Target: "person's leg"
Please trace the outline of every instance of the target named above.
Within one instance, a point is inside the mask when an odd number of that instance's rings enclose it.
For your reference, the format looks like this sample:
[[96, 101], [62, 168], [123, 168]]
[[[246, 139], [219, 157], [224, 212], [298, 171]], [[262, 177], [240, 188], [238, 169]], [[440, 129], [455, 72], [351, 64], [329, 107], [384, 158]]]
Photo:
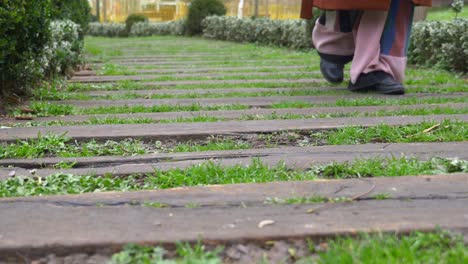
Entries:
[[374, 89], [383, 93], [397, 94], [404, 93], [404, 88], [402, 84], [404, 77], [404, 73], [406, 66], [406, 56], [413, 16], [414, 6], [411, 0], [392, 0], [389, 12], [375, 11], [365, 11], [362, 15], [355, 33], [355, 56], [351, 68], [351, 79], [350, 90]]
[[355, 11], [324, 11], [321, 17], [317, 20], [314, 28], [312, 37], [313, 43], [321, 58], [321, 69], [322, 73], [327, 80], [333, 83], [343, 82], [343, 71], [344, 65], [350, 62], [353, 58], [355, 48], [354, 41], [353, 31], [359, 12]]

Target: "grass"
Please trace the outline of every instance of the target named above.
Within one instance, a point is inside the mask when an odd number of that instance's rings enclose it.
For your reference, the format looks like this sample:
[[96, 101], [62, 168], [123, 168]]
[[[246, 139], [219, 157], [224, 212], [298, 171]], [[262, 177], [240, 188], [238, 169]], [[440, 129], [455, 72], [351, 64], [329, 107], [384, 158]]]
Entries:
[[[281, 96], [303, 96], [326, 95], [349, 95], [354, 94], [345, 89], [336, 89], [332, 87], [329, 89], [316, 89], [304, 86], [305, 87], [293, 88], [281, 87], [285, 90], [274, 90], [274, 88], [268, 87], [261, 89], [271, 89], [264, 91], [238, 91], [234, 88], [228, 92], [192, 92], [188, 89], [186, 93], [170, 93], [156, 90], [143, 90], [147, 93], [137, 93], [130, 90], [126, 92], [112, 93], [91, 95], [87, 92], [65, 92], [57, 90], [49, 90], [45, 93], [36, 92], [36, 99], [41, 100], [98, 100], [96, 99], [106, 100], [141, 99], [139, 98], [152, 99], [174, 99], [197, 98], [220, 98], [243, 97], [258, 97]], [[450, 86], [437, 87], [431, 86], [424, 86], [412, 87], [408, 90], [408, 94], [429, 93], [437, 93], [442, 94], [446, 93], [465, 92], [468, 86], [458, 85]]]
[[[468, 122], [458, 121], [446, 120], [440, 123], [432, 122], [424, 122], [415, 125], [397, 126], [391, 126], [383, 124], [373, 127], [350, 127], [342, 128], [334, 132], [325, 135], [325, 139], [328, 144], [333, 145], [358, 144], [385, 142], [399, 143], [422, 142], [439, 142], [462, 141], [468, 140]], [[321, 134], [317, 137], [320, 138]]]
[[403, 157], [399, 158], [381, 158], [356, 160], [351, 163], [333, 163], [321, 166], [315, 166], [306, 171], [289, 169], [283, 162], [271, 168], [255, 158], [249, 166], [242, 165], [224, 166], [214, 162], [207, 162], [182, 169], [170, 169], [166, 171], [155, 169], [154, 173], [143, 175], [135, 175], [123, 178], [109, 175], [98, 177], [92, 175], [78, 176], [67, 174], [56, 174], [45, 177], [24, 178], [20, 177], [10, 178], [0, 182], [0, 197], [11, 197], [66, 194], [76, 194], [93, 192], [116, 191], [132, 191], [141, 190], [164, 189], [179, 187], [222, 184], [249, 183], [261, 183], [283, 181], [298, 181], [322, 179], [337, 179], [371, 177], [391, 177], [411, 175], [420, 175], [468, 172], [468, 161], [435, 158], [428, 161], [423, 161], [412, 158]]
[[[44, 117], [49, 116], [77, 115], [96, 114], [113, 114], [136, 113], [149, 113], [166, 112], [193, 111], [236, 110], [250, 109], [250, 106], [239, 104], [215, 105], [205, 106], [195, 103], [191, 105], [175, 105], [164, 104], [149, 106], [138, 105], [108, 106], [81, 108], [71, 105], [38, 101], [30, 102], [30, 107], [34, 112], [34, 116]], [[392, 98], [377, 98], [371, 96], [362, 98], [346, 99], [339, 99], [332, 103], [312, 103], [304, 101], [285, 101], [273, 104], [268, 107], [274, 109], [297, 108], [324, 107], [332, 107], [336, 106], [343, 107], [366, 106], [410, 105], [417, 104], [434, 104], [457, 103], [468, 103], [468, 97], [442, 97], [444, 96], [423, 98], [415, 96], [398, 99]], [[20, 111], [16, 110], [11, 113], [13, 115], [21, 115]]]
[[[90, 107], [92, 108], [80, 108], [70, 105], [36, 101], [30, 104], [31, 109], [34, 111], [34, 115], [40, 117], [53, 116], [76, 115], [108, 114], [142, 113], [176, 112], [185, 111], [193, 112], [197, 111], [234, 110], [239, 110], [248, 109], [249, 107], [245, 105], [234, 104], [228, 105], [220, 105], [202, 106], [195, 103], [191, 105], [175, 105], [163, 104], [151, 106], [145, 106], [141, 105], [131, 106], [126, 105], [120, 106]], [[19, 111], [15, 111], [12, 115], [20, 115]]]
[[133, 139], [127, 139], [119, 141], [108, 140], [104, 142], [98, 142], [94, 140], [86, 142], [77, 142], [68, 137], [65, 134], [61, 135], [49, 134], [44, 136], [40, 135], [36, 139], [22, 140], [10, 144], [0, 143], [0, 159], [15, 158], [31, 158], [54, 157], [68, 158], [73, 157], [115, 156], [130, 156], [164, 152], [187, 152], [210, 151], [233, 150], [248, 149], [252, 147], [249, 142], [237, 141], [227, 138], [210, 137], [203, 143], [190, 141], [183, 143], [178, 143], [173, 146], [168, 146], [159, 141], [151, 142], [145, 142]]
[[468, 246], [464, 244], [462, 237], [453, 235], [440, 230], [434, 233], [414, 233], [408, 236], [401, 236], [394, 234], [378, 234], [372, 235], [362, 234], [358, 239], [348, 238], [342, 238], [328, 242], [328, 249], [324, 252], [319, 254], [320, 257], [317, 263], [364, 263], [391, 263], [438, 263], [442, 264], [459, 263], [468, 263]]
[[111, 63], [107, 63], [96, 73], [99, 75], [115, 76], [124, 75], [136, 75], [137, 73], [136, 71], [130, 70], [126, 67], [124, 66]]
[[[451, 8], [447, 7], [437, 7], [435, 8], [431, 8], [428, 13], [427, 20], [438, 21], [449, 21], [455, 19], [456, 15], [456, 14]], [[458, 18], [468, 18], [468, 9], [466, 6], [459, 15], [458, 13]]]
[[142, 117], [128, 118], [123, 118], [115, 116], [97, 117], [91, 117], [87, 120], [83, 121], [74, 121], [66, 122], [61, 120], [57, 120], [42, 122], [28, 122], [15, 124], [14, 127], [32, 127], [43, 126], [41, 127], [56, 126], [85, 125], [101, 125], [124, 124], [139, 124], [162, 123], [183, 123], [206, 122], [217, 122], [231, 120], [281, 120], [302, 119], [325, 118], [348, 117], [369, 117], [392, 116], [405, 116], [440, 115], [468, 114], [468, 108], [446, 107], [433, 107], [413, 109], [403, 107], [398, 110], [380, 110], [372, 112], [363, 111], [359, 111], [343, 113], [322, 113], [310, 115], [285, 113], [287, 114], [279, 114], [275, 112], [267, 115], [243, 115], [238, 118], [229, 119], [227, 118], [212, 116], [202, 114], [197, 116], [189, 117], [178, 117], [174, 119], [155, 119]]
[[[443, 230], [438, 230], [426, 233], [418, 232], [413, 232], [407, 235], [402, 235], [393, 233], [361, 234], [356, 237], [340, 237], [328, 240], [318, 251], [315, 242], [308, 241], [309, 251], [304, 253], [302, 259], [293, 262], [298, 264], [315, 263], [321, 264], [352, 263], [372, 264], [377, 263], [408, 263], [419, 264], [436, 263], [441, 264], [468, 263], [468, 246], [464, 244], [463, 237]], [[175, 257], [171, 257], [163, 248], [133, 245], [126, 246], [123, 251], [116, 254], [112, 257], [111, 264], [143, 263], [159, 263], [172, 264], [181, 263], [185, 264], [192, 263], [203, 263], [212, 264], [223, 263], [222, 254], [223, 249], [219, 247], [210, 251], [199, 242], [193, 246], [186, 244], [177, 244], [175, 252]], [[289, 260], [293, 261], [296, 256], [285, 256], [285, 261]], [[292, 247], [288, 252], [297, 252]]]
[[180, 141], [172, 146], [159, 141], [148, 142], [132, 139], [117, 141], [98, 142], [94, 140], [86, 142], [77, 142], [66, 136], [53, 134], [39, 135], [37, 139], [21, 140], [11, 144], [0, 143], [0, 159], [15, 158], [36, 158], [56, 156], [61, 157], [84, 157], [118, 155], [127, 156], [163, 152], [192, 152], [248, 149], [254, 146], [275, 147], [280, 145], [297, 146], [338, 145], [347, 145], [373, 143], [402, 143], [425, 142], [459, 142], [468, 140], [468, 123], [463, 121], [447, 120], [439, 123], [433, 122], [422, 122], [418, 124], [399, 126], [391, 126], [384, 124], [373, 127], [348, 127], [337, 129], [317, 132], [313, 131], [309, 134], [302, 132], [304, 135], [285, 131], [268, 134], [260, 134], [256, 138], [250, 137], [235, 139], [228, 137], [219, 137], [213, 136], [201, 141], [190, 141], [186, 142]]

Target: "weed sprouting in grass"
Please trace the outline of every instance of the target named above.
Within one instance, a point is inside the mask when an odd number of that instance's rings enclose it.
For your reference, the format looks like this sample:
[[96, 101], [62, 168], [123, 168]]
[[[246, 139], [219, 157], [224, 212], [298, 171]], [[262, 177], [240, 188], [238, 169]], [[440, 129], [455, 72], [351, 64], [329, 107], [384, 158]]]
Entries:
[[178, 243], [175, 250], [176, 256], [169, 259], [166, 255], [167, 252], [161, 247], [150, 247], [131, 244], [126, 246], [122, 252], [114, 254], [109, 264], [149, 263], [172, 264], [194, 264], [198, 263], [202, 264], [221, 264], [222, 260], [218, 255], [223, 249], [222, 247], [218, 247], [212, 250], [207, 250], [201, 242], [199, 242], [193, 245], [186, 243]]
[[381, 193], [377, 194], [371, 197], [374, 199], [377, 200], [386, 200], [391, 198], [391, 195], [387, 193]]

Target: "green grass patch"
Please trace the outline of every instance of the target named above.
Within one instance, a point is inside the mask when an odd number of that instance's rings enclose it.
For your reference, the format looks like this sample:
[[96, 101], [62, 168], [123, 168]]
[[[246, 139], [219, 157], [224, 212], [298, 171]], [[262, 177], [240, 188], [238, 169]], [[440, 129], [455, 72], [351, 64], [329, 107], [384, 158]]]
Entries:
[[76, 176], [69, 174], [56, 174], [46, 177], [25, 178], [21, 177], [11, 178], [0, 182], [0, 197], [36, 196], [41, 195], [75, 194], [108, 191], [130, 191], [173, 188], [177, 187], [222, 184], [249, 183], [260, 183], [282, 181], [299, 181], [321, 179], [334, 179], [372, 177], [418, 175], [464, 172], [468, 172], [468, 161], [461, 160], [439, 159], [435, 158], [428, 161], [422, 161], [412, 158], [380, 158], [364, 160], [357, 160], [352, 163], [333, 163], [328, 165], [311, 167], [308, 171], [292, 170], [282, 163], [272, 167], [267, 166], [255, 158], [250, 165], [223, 166], [213, 162], [207, 162], [182, 169], [172, 169], [165, 171], [155, 169], [154, 173], [143, 175], [136, 175], [123, 178], [110, 176], [98, 177], [90, 175], [86, 176]]
[[[456, 18], [456, 13], [449, 7], [435, 7], [430, 9], [429, 10], [427, 20], [438, 21], [448, 21], [452, 20]], [[459, 15], [458, 13], [458, 18], [468, 18], [468, 8], [465, 7]]]
[[99, 75], [112, 76], [131, 75], [136, 75], [137, 73], [136, 71], [130, 70], [126, 67], [124, 66], [111, 63], [107, 63], [96, 73]]
[[[88, 108], [80, 108], [70, 105], [50, 103], [51, 102], [41, 102], [37, 101], [30, 104], [31, 107], [35, 113], [34, 115], [40, 117], [53, 116], [76, 115], [108, 114], [142, 113], [174, 112], [185, 111], [193, 112], [205, 110], [205, 111], [228, 110], [239, 110], [248, 109], [249, 107], [245, 105], [234, 104], [228, 105], [222, 105], [202, 106], [195, 103], [191, 105], [168, 105], [168, 104], [149, 106], [140, 106], [142, 105], [130, 106], [126, 105], [120, 106], [112, 106]], [[18, 110], [11, 114], [15, 115], [21, 114]]]
[[[84, 108], [80, 108], [70, 105], [56, 103], [35, 101], [29, 105], [34, 111], [36, 116], [42, 117], [49, 116], [77, 115], [94, 114], [113, 114], [136, 113], [178, 112], [181, 111], [224, 110], [241, 110], [251, 108], [247, 105], [237, 104], [202, 106], [195, 103], [191, 105], [170, 105], [166, 104], [151, 106], [144, 106], [140, 105], [130, 106], [126, 105], [120, 106], [108, 106]], [[273, 103], [269, 108], [276, 109], [295, 108], [326, 107], [332, 107], [336, 106], [343, 107], [366, 106], [412, 105], [417, 104], [435, 104], [458, 103], [468, 103], [468, 97], [432, 97], [428, 98], [410, 97], [398, 99], [386, 98], [377, 98], [371, 96], [367, 97], [350, 99], [339, 99], [334, 103], [323, 103], [315, 104], [304, 101], [285, 101], [277, 103]], [[12, 115], [20, 115], [20, 110], [12, 111]]]
[[323, 135], [326, 143], [332, 145], [358, 144], [388, 142], [395, 143], [426, 142], [443, 142], [464, 141], [468, 139], [468, 123], [463, 121], [450, 120], [446, 120], [440, 123], [432, 122], [423, 122], [419, 124], [400, 126], [391, 126], [383, 124], [373, 127], [350, 127], [338, 129], [337, 131], [331, 133], [319, 134], [314, 134], [319, 138]]
[[454, 263], [468, 263], [468, 246], [464, 244], [462, 236], [456, 236], [444, 231], [438, 231], [434, 233], [414, 233], [408, 236], [401, 236], [393, 234], [376, 234], [372, 235], [362, 234], [358, 239], [348, 238], [341, 238], [330, 242], [326, 251], [319, 254], [320, 257], [318, 263], [364, 263], [397, 263], [443, 263], [447, 264]]
[[20, 140], [15, 143], [8, 144], [4, 143], [0, 143], [0, 159], [17, 158], [32, 158], [55, 157], [67, 158], [74, 157], [115, 156], [128, 156], [139, 155], [163, 152], [186, 152], [209, 151], [232, 150], [248, 149], [252, 147], [249, 142], [227, 138], [217, 137], [210, 137], [206, 140], [202, 142], [194, 142], [190, 141], [181, 143], [176, 143], [172, 146], [165, 145], [160, 141], [148, 142], [132, 139], [127, 139], [119, 141], [110, 140], [103, 142], [98, 142], [94, 140], [86, 142], [77, 142], [64, 135], [49, 134], [44, 136], [40, 135], [36, 139], [24, 140]]

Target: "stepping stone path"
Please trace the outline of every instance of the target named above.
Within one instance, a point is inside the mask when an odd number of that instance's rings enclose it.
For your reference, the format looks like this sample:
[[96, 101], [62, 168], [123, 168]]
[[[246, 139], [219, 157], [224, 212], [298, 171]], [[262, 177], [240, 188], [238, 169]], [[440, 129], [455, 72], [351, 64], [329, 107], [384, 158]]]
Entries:
[[[46, 99], [46, 103], [67, 105], [80, 112], [76, 114], [36, 117], [32, 120], [16, 120], [12, 117], [0, 121], [0, 143], [8, 144], [23, 140], [34, 140], [43, 135], [67, 135], [75, 145], [93, 140], [99, 143], [132, 139], [147, 142], [159, 141], [175, 146], [180, 143], [205, 143], [211, 138], [229, 138], [250, 143], [250, 148], [212, 151], [184, 152], [165, 151], [136, 155], [61, 158], [53, 155], [27, 159], [0, 158], [0, 180], [5, 181], [14, 177], [42, 177], [62, 173], [78, 176], [83, 175], [126, 177], [200, 165], [210, 161], [227, 166], [250, 166], [255, 157], [266, 165], [274, 166], [281, 162], [290, 169], [303, 171], [319, 165], [352, 162], [358, 159], [385, 158], [405, 156], [425, 160], [435, 157], [468, 160], [467, 119], [466, 108], [467, 82], [440, 85], [441, 92], [433, 89], [419, 90], [417, 73], [410, 76], [408, 95], [392, 97], [373, 94], [351, 94], [341, 86], [330, 87], [321, 80], [317, 67], [318, 57], [312, 54], [280, 51], [285, 54], [294, 54], [290, 58], [253, 56], [250, 50], [241, 51], [239, 44], [213, 42], [210, 47], [217, 50], [217, 54], [208, 52], [197, 40], [182, 39], [184, 49], [173, 53], [173, 39], [156, 39], [146, 54], [130, 41], [119, 43], [107, 40], [100, 44], [102, 50], [120, 49], [123, 53], [120, 57], [89, 57], [95, 61], [91, 69], [77, 73], [68, 83], [89, 89], [64, 92], [71, 97], [58, 102]], [[70, 195], [0, 198], [0, 263], [39, 259], [52, 255], [50, 261], [85, 257], [86, 261], [104, 261], [130, 243], [171, 246], [180, 241], [194, 242], [200, 240], [212, 245], [241, 245], [245, 243], [314, 239], [376, 231], [405, 233], [418, 230], [429, 231], [439, 227], [468, 235], [468, 173], [447, 174], [432, 175], [259, 183], [191, 187], [181, 186], [175, 189], [126, 192], [98, 192]], [[355, 126], [375, 127], [381, 124], [400, 126], [430, 122], [440, 124], [419, 133], [432, 133], [446, 119], [464, 121], [464, 142], [379, 142], [351, 145], [303, 144], [310, 132], [326, 132]], [[102, 107], [116, 107], [193, 106], [201, 107], [192, 111], [180, 111], [86, 114], [87, 109]], [[347, 202], [308, 204], [278, 204], [265, 202], [272, 198], [277, 200], [313, 196], [335, 199], [346, 198]], [[91, 124], [87, 121], [107, 118], [126, 120], [144, 118], [147, 123]], [[454, 113], [415, 115], [390, 113], [400, 111], [432, 111], [445, 108], [456, 109]], [[100, 75], [101, 67], [108, 65], [123, 68], [129, 74], [117, 75]], [[260, 138], [281, 134], [285, 143], [269, 146]], [[195, 117], [217, 118], [216, 122], [182, 122]], [[406, 105], [372, 103], [373, 100], [394, 102], [409, 100]], [[291, 106], [277, 109], [272, 106], [289, 101]], [[143, 206], [147, 202], [164, 205], [159, 208]], [[310, 105], [295, 107], [292, 102], [304, 101]], [[366, 99], [371, 102], [367, 105], [350, 102]], [[245, 105], [242, 109], [221, 108], [232, 105]], [[69, 168], [59, 169], [56, 164], [74, 164]], [[456, 91], [443, 90], [444, 87], [463, 87]], [[119, 89], [126, 84], [133, 84], [136, 88]], [[190, 41], [199, 44], [190, 50]], [[85, 94], [89, 100], [75, 99]], [[375, 198], [383, 194], [388, 195], [386, 199]], [[266, 55], [272, 49], [263, 48]], [[121, 99], [130, 94], [132, 99]], [[283, 118], [265, 118], [275, 115]], [[294, 95], [306, 91], [310, 94]], [[229, 261], [236, 262], [235, 256]]]

